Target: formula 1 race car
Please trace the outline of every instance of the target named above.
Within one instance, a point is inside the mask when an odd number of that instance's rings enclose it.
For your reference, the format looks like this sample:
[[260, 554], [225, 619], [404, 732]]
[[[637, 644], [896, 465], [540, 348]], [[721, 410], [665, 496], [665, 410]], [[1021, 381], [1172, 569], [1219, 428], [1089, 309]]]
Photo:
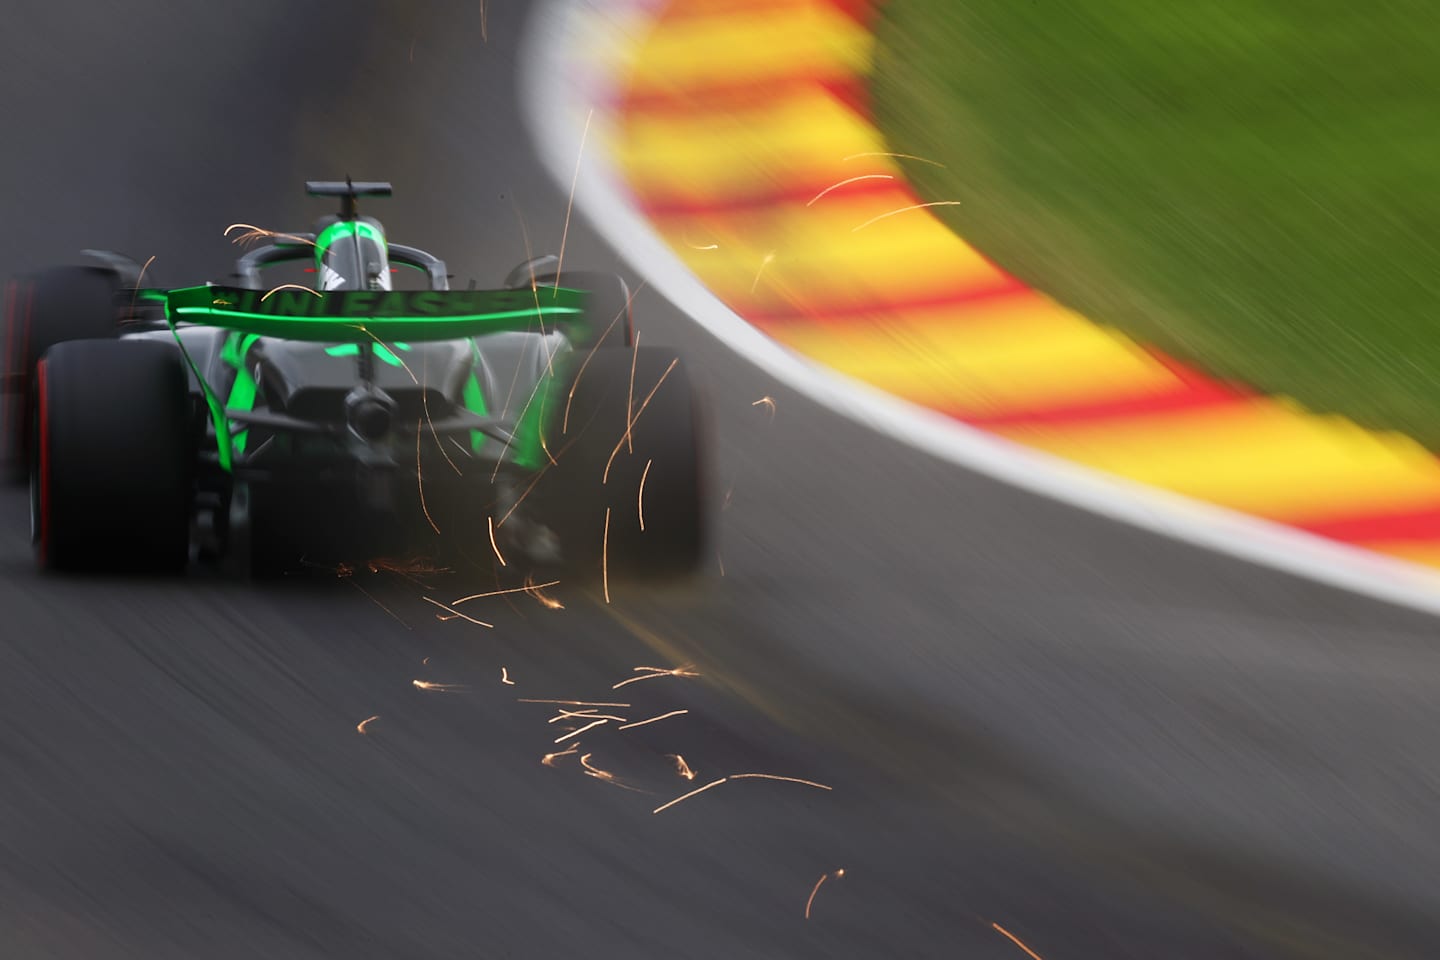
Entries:
[[[560, 271], [556, 257], [540, 257], [516, 267], [501, 289], [451, 291], [444, 262], [425, 251], [388, 242], [381, 222], [358, 213], [359, 197], [391, 195], [389, 183], [308, 182], [310, 195], [340, 198], [339, 216], [323, 217], [313, 233], [281, 233], [238, 225], [252, 246], [237, 261], [233, 282], [168, 289], [145, 287], [140, 266], [114, 253], [86, 251], [96, 265], [52, 268], [11, 282], [6, 293], [1, 417], [10, 472], [30, 479], [33, 535], [42, 567], [60, 570], [178, 570], [194, 559], [238, 556], [260, 575], [410, 553], [556, 564], [585, 573], [647, 577], [690, 574], [701, 565], [707, 528], [704, 437], [699, 405], [684, 365], [672, 350], [634, 345], [629, 290], [617, 275]], [[306, 265], [305, 283], [276, 283], [286, 266]], [[408, 290], [393, 277], [405, 269], [414, 280]]]

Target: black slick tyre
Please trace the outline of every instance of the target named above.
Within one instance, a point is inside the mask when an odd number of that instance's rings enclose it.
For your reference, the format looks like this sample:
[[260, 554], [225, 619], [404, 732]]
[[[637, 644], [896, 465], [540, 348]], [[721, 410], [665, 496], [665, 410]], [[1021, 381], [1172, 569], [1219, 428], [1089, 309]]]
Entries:
[[6, 284], [4, 292], [4, 319], [0, 331], [0, 474], [18, 483], [26, 478], [31, 456], [35, 415], [33, 383], [37, 362], [49, 347], [66, 340], [111, 337], [116, 329], [116, 298], [120, 282], [112, 271], [97, 267], [61, 266], [14, 279]]
[[551, 418], [546, 441], [556, 460], [546, 480], [545, 518], [559, 537], [566, 568], [586, 579], [666, 579], [690, 576], [702, 565], [708, 533], [705, 450], [700, 406], [684, 365], [671, 350], [660, 348], [602, 348], [577, 356], [566, 400]]
[[179, 571], [187, 563], [192, 499], [192, 458], [187, 377], [177, 349], [163, 342], [117, 340], [74, 340], [53, 346], [39, 361], [35, 380], [36, 430], [31, 472], [33, 529], [41, 568], [62, 571]]

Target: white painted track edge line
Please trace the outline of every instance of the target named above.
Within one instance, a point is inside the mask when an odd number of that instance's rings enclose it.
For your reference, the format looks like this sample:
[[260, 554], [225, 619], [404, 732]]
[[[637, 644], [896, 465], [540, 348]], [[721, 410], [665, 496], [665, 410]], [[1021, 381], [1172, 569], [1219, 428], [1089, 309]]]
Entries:
[[569, 190], [580, 148], [582, 125], [593, 108], [594, 117], [575, 187], [574, 209], [659, 293], [742, 358], [839, 415], [938, 458], [1030, 492], [1182, 542], [1425, 613], [1440, 614], [1440, 575], [1430, 569], [1107, 474], [1012, 443], [823, 367], [787, 350], [741, 318], [695, 277], [628, 198], [628, 192], [603, 153], [610, 121], [603, 108], [614, 101], [611, 76], [598, 63], [618, 59], [618, 39], [643, 32], [655, 0], [542, 0], [533, 13], [521, 46], [520, 108], [541, 163], [562, 190]]

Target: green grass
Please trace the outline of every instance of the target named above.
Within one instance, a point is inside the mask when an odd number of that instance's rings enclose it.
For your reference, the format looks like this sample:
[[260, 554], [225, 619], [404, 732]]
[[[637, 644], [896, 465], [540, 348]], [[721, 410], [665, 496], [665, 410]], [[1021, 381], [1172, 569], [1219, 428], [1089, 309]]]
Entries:
[[1141, 0], [889, 0], [882, 15], [875, 92], [877, 114], [892, 149], [942, 161], [945, 169], [911, 162], [906, 170], [926, 199], [961, 200], [962, 206], [936, 208], [961, 235], [1016, 275], [1099, 321], [1115, 326], [1218, 375], [1295, 397], [1313, 409], [1342, 412], [1370, 425], [1401, 429], [1440, 450], [1440, 7], [1426, 0], [1366, 4], [1345, 0], [1190, 0], [1175, 4]]

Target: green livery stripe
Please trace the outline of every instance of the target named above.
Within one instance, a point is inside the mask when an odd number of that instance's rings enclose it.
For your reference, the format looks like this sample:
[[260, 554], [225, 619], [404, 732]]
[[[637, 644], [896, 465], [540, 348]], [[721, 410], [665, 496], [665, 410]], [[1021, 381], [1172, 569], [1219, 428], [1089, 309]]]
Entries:
[[[221, 352], [221, 360], [236, 368], [236, 376], [225, 406], [226, 410], [248, 411], [253, 409], [258, 384], [244, 362], [250, 348], [259, 337], [253, 334], [243, 335], [236, 333], [228, 336]], [[248, 439], [248, 430], [243, 430], [232, 438], [234, 453], [243, 453]]]
[[550, 418], [550, 412], [561, 408], [565, 400], [565, 379], [558, 373], [566, 367], [562, 364], [558, 370], [553, 365], [541, 376], [540, 381], [526, 406], [521, 412], [513, 434], [514, 438], [510, 451], [513, 462], [525, 469], [539, 470], [550, 461], [545, 451], [544, 429]]
[[382, 232], [373, 225], [361, 220], [347, 220], [332, 224], [319, 234], [315, 241], [317, 261], [323, 258], [324, 251], [340, 238], [365, 236], [383, 246], [385, 242]]
[[[462, 391], [462, 402], [468, 411], [479, 416], [488, 416], [488, 406], [476, 371], [481, 361], [478, 346], [472, 341], [471, 345], [473, 358], [472, 368]], [[489, 438], [481, 431], [471, 430], [470, 437], [472, 452], [479, 453]]]
[[417, 341], [455, 339], [498, 332], [527, 330], [538, 321], [583, 323], [584, 291], [547, 287], [537, 300], [530, 290], [447, 291], [334, 291], [320, 294], [305, 288], [280, 288], [267, 292], [212, 286], [173, 289], [166, 297], [166, 312], [171, 321], [214, 325], [245, 333], [296, 340], [324, 342], [382, 340]]
[[228, 439], [228, 428], [229, 422], [224, 409], [205, 377], [196, 364], [180, 336], [174, 320], [169, 314], [167, 306], [167, 320], [169, 327], [185, 361], [201, 387], [217, 436], [217, 456], [220, 467], [227, 473], [232, 471], [233, 463], [232, 446]]
[[[403, 362], [386, 344], [376, 343], [373, 350], [374, 356], [390, 366], [403, 367]], [[360, 352], [360, 345], [356, 343], [343, 343], [325, 349], [325, 354], [334, 357], [351, 357], [358, 356]], [[396, 342], [389, 345], [402, 351], [408, 351], [412, 348], [406, 343]]]

